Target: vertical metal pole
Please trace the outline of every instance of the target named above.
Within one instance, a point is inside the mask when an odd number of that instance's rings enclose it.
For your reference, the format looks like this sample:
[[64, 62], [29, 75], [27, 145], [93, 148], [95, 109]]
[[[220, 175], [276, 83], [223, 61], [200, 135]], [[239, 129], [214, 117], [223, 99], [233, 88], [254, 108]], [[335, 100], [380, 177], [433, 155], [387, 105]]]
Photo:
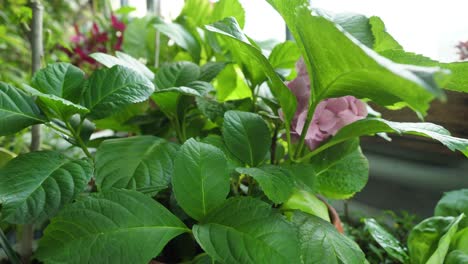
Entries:
[[128, 0], [120, 0], [120, 5], [121, 7], [129, 5], [128, 4]]

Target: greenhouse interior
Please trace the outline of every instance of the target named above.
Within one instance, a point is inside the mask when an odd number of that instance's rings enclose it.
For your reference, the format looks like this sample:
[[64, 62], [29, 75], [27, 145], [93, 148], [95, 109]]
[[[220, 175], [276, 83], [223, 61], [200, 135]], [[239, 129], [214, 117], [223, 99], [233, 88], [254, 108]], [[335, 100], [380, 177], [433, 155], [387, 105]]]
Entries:
[[468, 264], [468, 25], [464, 23], [468, 6], [465, 1], [274, 0], [0, 0], [0, 264], [57, 263], [168, 264]]

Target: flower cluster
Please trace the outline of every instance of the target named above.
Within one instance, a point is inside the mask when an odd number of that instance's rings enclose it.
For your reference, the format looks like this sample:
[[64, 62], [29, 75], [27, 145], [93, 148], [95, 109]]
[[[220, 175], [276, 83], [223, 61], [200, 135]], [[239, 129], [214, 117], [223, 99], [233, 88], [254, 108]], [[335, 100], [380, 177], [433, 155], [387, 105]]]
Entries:
[[101, 52], [106, 53], [110, 51], [121, 51], [123, 40], [123, 33], [126, 27], [127, 26], [114, 15], [111, 15], [110, 27], [109, 31], [101, 30], [98, 24], [94, 22], [89, 32], [85, 33], [81, 32], [79, 26], [74, 24], [75, 34], [70, 38], [71, 44], [70, 50], [64, 47], [60, 47], [70, 58], [72, 63], [78, 66], [82, 66], [84, 64], [89, 64], [93, 66], [97, 65], [97, 62], [89, 55], [96, 52]]
[[[367, 109], [365, 103], [352, 96], [345, 96], [343, 97], [326, 99], [320, 102], [317, 106], [314, 113], [313, 118], [308, 128], [305, 138], [305, 142], [311, 151], [317, 148], [321, 143], [337, 133], [339, 129], [349, 124], [366, 117], [367, 115]], [[297, 109], [291, 125], [291, 129], [292, 135], [296, 138], [300, 137], [307, 118], [307, 114], [309, 106], [310, 90], [310, 81], [304, 61], [301, 58], [296, 65], [298, 74], [296, 78], [287, 84], [288, 88], [293, 92], [297, 100]]]

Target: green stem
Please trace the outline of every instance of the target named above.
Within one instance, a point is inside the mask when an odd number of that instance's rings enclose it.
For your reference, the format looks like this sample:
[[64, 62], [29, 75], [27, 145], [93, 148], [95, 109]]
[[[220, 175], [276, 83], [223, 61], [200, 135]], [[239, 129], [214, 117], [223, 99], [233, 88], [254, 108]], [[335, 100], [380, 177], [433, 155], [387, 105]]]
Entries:
[[305, 138], [306, 135], [308, 131], [308, 129], [313, 118], [313, 114], [314, 114], [317, 103], [315, 102], [311, 102], [309, 109], [307, 114], [306, 121], [302, 130], [298, 146], [296, 150], [295, 157], [298, 158], [301, 154], [304, 146]]
[[72, 135], [67, 131], [63, 129], [58, 126], [57, 126], [52, 123], [46, 123], [45, 125], [50, 128], [51, 128], [56, 131], [67, 136], [71, 138], [72, 137], [74, 136]]
[[88, 158], [93, 159], [92, 155], [91, 154], [82, 140], [79, 134], [77, 134], [75, 130], [71, 125], [69, 122], [65, 122], [66, 126], [71, 133], [72, 133], [73, 137], [76, 141], [85, 154]]
[[11, 263], [16, 264], [20, 264], [21, 262], [17, 254], [12, 247], [9, 242], [6, 236], [0, 228], [0, 249], [2, 248], [9, 259]]

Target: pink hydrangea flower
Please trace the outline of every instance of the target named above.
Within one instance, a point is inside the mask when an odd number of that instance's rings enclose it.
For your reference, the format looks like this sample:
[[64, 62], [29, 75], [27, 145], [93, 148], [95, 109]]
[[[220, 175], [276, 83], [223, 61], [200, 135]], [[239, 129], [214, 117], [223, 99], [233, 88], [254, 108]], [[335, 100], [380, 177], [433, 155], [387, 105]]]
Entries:
[[[321, 143], [337, 133], [339, 129], [358, 120], [365, 118], [367, 115], [367, 109], [365, 104], [358, 99], [352, 96], [345, 96], [343, 97], [326, 99], [320, 102], [317, 106], [305, 137], [305, 142], [311, 151], [317, 148]], [[295, 138], [299, 138], [306, 121], [310, 94], [310, 81], [304, 61], [301, 59], [297, 62], [296, 67], [298, 74], [296, 78], [287, 84], [288, 87], [296, 97], [297, 101], [297, 109], [291, 125], [291, 133]]]

